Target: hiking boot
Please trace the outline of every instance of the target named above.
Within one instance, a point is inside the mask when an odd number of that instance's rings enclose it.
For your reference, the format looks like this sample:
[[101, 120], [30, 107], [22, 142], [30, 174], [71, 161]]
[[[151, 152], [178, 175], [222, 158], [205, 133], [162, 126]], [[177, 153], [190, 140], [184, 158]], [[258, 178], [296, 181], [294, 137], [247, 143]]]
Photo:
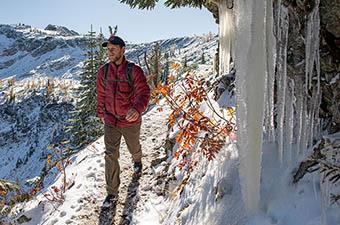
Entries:
[[108, 194], [105, 199], [103, 203], [102, 207], [106, 208], [112, 206], [114, 206], [116, 204], [117, 200], [117, 196], [110, 194]]
[[141, 174], [142, 172], [142, 163], [140, 162], [135, 162], [133, 167], [135, 175], [136, 174]]

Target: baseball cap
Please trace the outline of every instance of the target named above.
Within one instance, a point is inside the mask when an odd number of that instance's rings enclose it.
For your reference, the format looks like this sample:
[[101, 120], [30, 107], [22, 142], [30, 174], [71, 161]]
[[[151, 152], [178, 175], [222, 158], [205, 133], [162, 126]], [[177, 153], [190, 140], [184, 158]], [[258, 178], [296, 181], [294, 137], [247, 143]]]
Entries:
[[114, 45], [118, 45], [122, 47], [125, 47], [125, 43], [123, 39], [117, 36], [113, 35], [111, 35], [109, 39], [103, 43], [102, 44], [103, 47], [107, 47], [108, 43], [110, 43]]

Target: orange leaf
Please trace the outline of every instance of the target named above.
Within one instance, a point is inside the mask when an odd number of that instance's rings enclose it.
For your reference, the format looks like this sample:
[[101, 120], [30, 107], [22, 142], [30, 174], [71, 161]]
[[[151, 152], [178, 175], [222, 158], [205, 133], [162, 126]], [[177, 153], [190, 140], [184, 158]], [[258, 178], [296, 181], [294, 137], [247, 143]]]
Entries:
[[0, 190], [0, 196], [3, 197], [7, 195], [7, 192], [4, 190]]
[[176, 141], [177, 143], [181, 142], [183, 137], [182, 138], [182, 133], [178, 133], [176, 136]]
[[173, 114], [173, 113], [169, 115], [168, 122], [171, 127], [173, 127], [176, 121], [176, 119], [174, 115]]
[[61, 170], [62, 172], [62, 168], [60, 162], [57, 162], [56, 166], [60, 172]]
[[176, 78], [172, 75], [169, 75], [168, 78], [168, 83], [172, 83], [175, 79]]
[[48, 165], [51, 165], [52, 163], [52, 155], [48, 155], [47, 160]]
[[174, 63], [171, 65], [171, 69], [178, 71], [180, 68], [180, 64], [178, 63]]
[[40, 190], [40, 188], [39, 187], [35, 187], [37, 188], [33, 188], [30, 192], [32, 192], [30, 193], [34, 195], [35, 194], [39, 192]]

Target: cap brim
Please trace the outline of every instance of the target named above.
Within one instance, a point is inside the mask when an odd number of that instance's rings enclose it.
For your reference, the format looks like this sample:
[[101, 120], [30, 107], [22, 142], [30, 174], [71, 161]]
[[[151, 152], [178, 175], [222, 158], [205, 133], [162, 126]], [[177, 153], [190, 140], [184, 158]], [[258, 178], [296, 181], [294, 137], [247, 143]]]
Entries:
[[102, 47], [107, 47], [108, 43], [107, 41], [103, 43], [102, 42]]

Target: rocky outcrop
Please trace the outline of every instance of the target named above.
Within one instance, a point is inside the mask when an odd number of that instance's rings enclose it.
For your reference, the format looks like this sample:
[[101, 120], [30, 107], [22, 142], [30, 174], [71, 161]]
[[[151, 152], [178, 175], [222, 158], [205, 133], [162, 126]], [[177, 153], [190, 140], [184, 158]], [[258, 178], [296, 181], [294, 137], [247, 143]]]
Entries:
[[77, 36], [80, 34], [78, 33], [77, 32], [73, 30], [69, 30], [69, 29], [63, 26], [52, 25], [50, 24], [44, 29], [46, 30], [55, 31], [61, 36], [66, 36], [64, 37], [71, 36]]
[[13, 59], [3, 62], [0, 63], [0, 70], [6, 68], [7, 68], [15, 63], [15, 61], [16, 60]]
[[[320, 117], [327, 121], [325, 124], [327, 130], [331, 133], [340, 131], [340, 78], [336, 76], [340, 76], [340, 12], [339, 8], [340, 4], [340, 0], [320, 0], [319, 10], [320, 16], [320, 56], [321, 78], [321, 91], [322, 95]], [[304, 79], [305, 73], [305, 50], [306, 18], [312, 11], [315, 5], [315, 0], [283, 0], [282, 3], [289, 9], [289, 30], [287, 54], [287, 76], [294, 80]], [[213, 2], [207, 2], [203, 4], [213, 15], [218, 24], [218, 6]], [[273, 0], [273, 4], [277, 6], [278, 0]], [[232, 1], [227, 0], [231, 5]]]
[[38, 37], [28, 37], [22, 34], [21, 36], [19, 32], [19, 34], [13, 35], [13, 31], [4, 32], [0, 26], [0, 34], [2, 34], [9, 38], [15, 37], [15, 40], [13, 44], [7, 48], [2, 51], [1, 56], [8, 56], [15, 55], [19, 51], [31, 53], [33, 57], [37, 57], [55, 49], [57, 47], [61, 48], [72, 47], [79, 47], [85, 49], [86, 45], [85, 39], [80, 37], [72, 39], [64, 39], [57, 37], [50, 36]]
[[[322, 97], [320, 109], [320, 117], [326, 120], [325, 127], [330, 133], [334, 133], [340, 131], [340, 81], [339, 77], [340, 73], [340, 68], [339, 64], [340, 60], [340, 12], [339, 10], [340, 0], [322, 0], [319, 7], [320, 19], [320, 58], [321, 80], [321, 91]], [[289, 35], [287, 56], [288, 76], [293, 79], [297, 79], [298, 76], [304, 76], [305, 72], [305, 62], [306, 18], [315, 6], [315, 0], [287, 0], [283, 2], [289, 8]]]

